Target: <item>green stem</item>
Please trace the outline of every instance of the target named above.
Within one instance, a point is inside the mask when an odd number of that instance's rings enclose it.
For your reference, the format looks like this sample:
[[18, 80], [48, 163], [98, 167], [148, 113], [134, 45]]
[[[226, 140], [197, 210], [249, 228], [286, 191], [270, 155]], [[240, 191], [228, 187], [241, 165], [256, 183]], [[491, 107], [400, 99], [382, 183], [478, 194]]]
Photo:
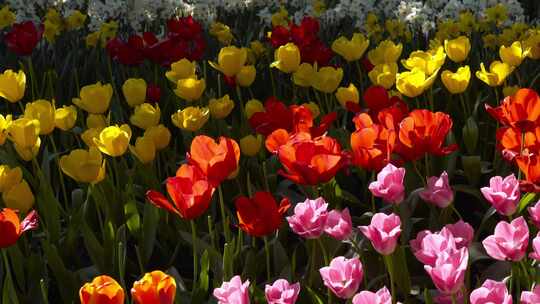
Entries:
[[64, 178], [62, 171], [60, 167], [58, 151], [52, 134], [49, 134], [49, 139], [51, 143], [53, 150], [54, 155], [55, 153], [55, 159], [58, 171], [61, 187], [64, 200], [64, 207], [67, 208], [68, 200], [67, 192], [66, 190]]
[[[10, 284], [7, 288], [12, 290], [15, 297], [10, 299], [14, 302], [10, 302], [13, 304], [19, 304], [18, 299], [16, 294], [15, 287], [13, 284], [12, 274], [11, 273], [11, 269], [7, 254], [7, 249], [3, 249], [5, 250], [2, 250], [2, 255], [5, 267], [5, 271], [6, 279], [4, 279], [11, 283]], [[4, 286], [6, 285], [4, 282]], [[9, 294], [9, 290], [7, 293]], [[4, 293], [5, 295], [5, 290]]]
[[227, 218], [226, 214], [224, 201], [222, 188], [221, 185], [218, 188], [219, 201], [220, 205], [221, 214], [223, 227], [226, 243], [230, 243], [230, 235], [229, 228], [227, 222]]
[[394, 283], [394, 273], [393, 264], [392, 255], [384, 255], [383, 257], [387, 268], [388, 274], [389, 272], [390, 283], [392, 302], [392, 303], [396, 303]]
[[270, 254], [268, 238], [267, 236], [264, 236], [265, 253], [266, 259], [267, 281], [270, 282], [271, 278], [271, 269]]
[[198, 256], [197, 247], [196, 242], [197, 244], [197, 239], [196, 224], [194, 219], [190, 221], [192, 233], [192, 237], [193, 255], [193, 289], [195, 289], [195, 285], [197, 281], [198, 269]]
[[320, 247], [322, 252], [323, 252], [323, 256], [325, 264], [325, 265], [329, 265], [329, 257], [327, 253], [326, 249], [320, 237], [316, 239]]

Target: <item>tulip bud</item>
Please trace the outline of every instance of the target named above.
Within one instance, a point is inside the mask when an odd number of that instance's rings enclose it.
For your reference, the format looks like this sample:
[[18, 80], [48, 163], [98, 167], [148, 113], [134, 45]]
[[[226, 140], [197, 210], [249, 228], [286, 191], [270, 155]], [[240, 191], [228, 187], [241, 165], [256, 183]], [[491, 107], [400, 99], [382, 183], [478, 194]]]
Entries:
[[195, 78], [196, 76], [195, 71], [196, 73], [196, 66], [195, 62], [192, 62], [184, 58], [180, 60], [171, 64], [171, 70], [166, 72], [166, 78], [176, 84], [180, 79], [191, 78]]
[[206, 107], [201, 108], [199, 107], [188, 107], [182, 110], [179, 110], [174, 114], [171, 117], [173, 124], [179, 128], [193, 132], [198, 130], [208, 121], [209, 115], [209, 109]]
[[5, 99], [12, 103], [15, 103], [19, 101], [24, 97], [26, 82], [26, 78], [25, 73], [21, 70], [16, 73], [13, 71], [8, 69], [3, 72], [0, 76], [0, 97]]
[[136, 139], [135, 147], [130, 145], [129, 149], [133, 155], [134, 154], [139, 161], [144, 164], [147, 164], [151, 162], [155, 159], [156, 149], [152, 138], [145, 138], [144, 136]]
[[479, 133], [478, 127], [473, 117], [469, 117], [464, 125], [462, 130], [463, 136], [463, 140], [467, 149], [468, 154], [474, 154], [477, 145]]
[[458, 38], [451, 40], [444, 40], [444, 48], [446, 53], [451, 60], [457, 63], [464, 61], [468, 56], [471, 46], [470, 42], [468, 37], [464, 36], [459, 36]]
[[29, 148], [34, 146], [39, 137], [40, 124], [38, 120], [22, 117], [12, 122], [8, 130], [9, 138], [14, 143], [21, 148]]
[[134, 107], [141, 104], [145, 102], [146, 98], [147, 86], [145, 79], [131, 78], [126, 80], [122, 86], [122, 91], [125, 98], [129, 106]]
[[35, 199], [33, 194], [28, 184], [25, 180], [21, 180], [21, 182], [12, 186], [12, 187], [3, 192], [2, 198], [6, 207], [13, 209], [18, 210], [23, 213], [27, 212], [33, 207]]
[[275, 55], [275, 61], [271, 65], [271, 67], [275, 67], [281, 71], [285, 73], [290, 73], [294, 72], [299, 69], [301, 58], [300, 51], [298, 47], [293, 43], [290, 42], [285, 45], [280, 46], [275, 52], [274, 57]]
[[338, 88], [335, 94], [336, 97], [341, 106], [345, 108], [347, 103], [350, 102], [357, 104], [359, 103], [359, 93], [357, 89], [352, 82], [347, 88], [343, 87]]
[[248, 119], [255, 113], [259, 112], [263, 112], [265, 111], [264, 106], [259, 100], [255, 99], [250, 99], [245, 105], [245, 114]]
[[124, 291], [120, 285], [116, 281], [110, 277], [105, 275], [95, 277], [93, 281], [82, 286], [79, 292], [79, 295], [81, 304], [92, 304], [96, 303], [103, 304], [123, 304], [125, 297]]
[[77, 118], [77, 109], [73, 106], [64, 106], [64, 107], [56, 109], [55, 112], [55, 126], [60, 129], [64, 131], [70, 130], [75, 125]]
[[146, 273], [141, 280], [134, 282], [131, 292], [133, 299], [136, 304], [156, 303], [165, 304], [173, 304], [176, 293], [176, 283], [174, 278], [160, 271], [154, 271], [150, 273]]
[[228, 116], [231, 112], [234, 107], [234, 102], [230, 99], [228, 94], [227, 94], [221, 98], [217, 99], [213, 98], [209, 101], [209, 107], [210, 113], [214, 119], [222, 119]]
[[250, 65], [242, 67], [238, 74], [236, 76], [236, 80], [237, 84], [243, 87], [248, 87], [254, 82], [256, 75], [256, 70], [254, 66], [253, 65]]
[[134, 114], [130, 118], [130, 123], [140, 128], [145, 130], [150, 127], [155, 126], [159, 124], [160, 116], [161, 112], [158, 104], [153, 105], [149, 103], [144, 103], [135, 107]]
[[105, 175], [105, 161], [100, 151], [95, 147], [90, 147], [89, 150], [79, 149], [74, 149], [67, 155], [62, 156], [59, 161], [59, 165], [63, 173], [77, 181], [83, 183], [97, 183], [104, 179]]
[[109, 84], [102, 85], [100, 81], [98, 83], [82, 87], [79, 94], [81, 98], [73, 98], [72, 102], [80, 108], [90, 113], [95, 114], [103, 114], [108, 110], [112, 96], [113, 92], [112, 86]]
[[171, 134], [169, 130], [164, 125], [160, 124], [160, 125], [149, 127], [144, 133], [144, 137], [150, 138], [153, 140], [155, 148], [158, 151], [163, 149], [167, 147], [169, 143], [171, 138]]
[[249, 156], [255, 156], [260, 151], [262, 144], [263, 139], [261, 135], [248, 135], [240, 139], [240, 145], [241, 151], [244, 155]]
[[195, 78], [185, 78], [187, 79], [182, 79], [177, 82], [177, 87], [174, 91], [177, 96], [184, 99], [189, 102], [199, 99], [202, 95], [206, 87], [205, 79], [198, 80]]
[[131, 128], [126, 124], [120, 125], [120, 127], [116, 125], [105, 128], [100, 132], [99, 137], [94, 139], [94, 142], [100, 151], [110, 156], [115, 157], [123, 155], [128, 147], [131, 136]]
[[24, 117], [31, 119], [35, 119], [39, 121], [40, 125], [40, 135], [48, 135], [54, 130], [55, 126], [55, 109], [53, 105], [49, 101], [45, 100], [38, 100], [27, 104], [24, 113]]
[[247, 49], [243, 48], [239, 48], [235, 46], [222, 47], [218, 55], [218, 63], [210, 62], [211, 66], [220, 71], [228, 77], [232, 77], [239, 73], [242, 68], [245, 64], [247, 59]]
[[0, 115], [0, 145], [3, 145], [7, 139], [9, 126], [10, 126], [12, 121], [12, 117], [11, 115], [7, 115], [4, 117], [1, 113]]
[[0, 192], [4, 192], [22, 181], [22, 171], [20, 167], [11, 168], [7, 165], [0, 165]]

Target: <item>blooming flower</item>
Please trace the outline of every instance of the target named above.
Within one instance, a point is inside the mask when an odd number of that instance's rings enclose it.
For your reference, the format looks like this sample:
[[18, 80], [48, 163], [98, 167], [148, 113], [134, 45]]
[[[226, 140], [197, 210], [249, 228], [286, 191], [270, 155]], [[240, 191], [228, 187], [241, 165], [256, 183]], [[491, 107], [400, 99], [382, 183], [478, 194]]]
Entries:
[[294, 304], [298, 297], [301, 288], [299, 283], [290, 284], [287, 280], [283, 279], [278, 279], [271, 285], [266, 284], [265, 289], [265, 296], [268, 304]]
[[482, 285], [482, 286], [476, 289], [471, 292], [470, 297], [471, 304], [493, 303], [508, 304], [512, 304], [512, 295], [508, 291], [504, 282], [499, 282], [488, 279]]
[[398, 168], [391, 164], [387, 164], [377, 175], [377, 180], [372, 182], [369, 186], [369, 189], [374, 196], [380, 197], [387, 202], [393, 204], [398, 204], [402, 202], [404, 198], [405, 194], [405, 189], [403, 183], [405, 175], [405, 168]]
[[242, 282], [239, 275], [233, 277], [230, 281], [222, 283], [221, 287], [214, 289], [213, 293], [214, 297], [218, 300], [218, 304], [250, 304], [249, 295], [249, 291], [248, 289], [250, 284], [249, 280]]
[[523, 217], [518, 217], [509, 223], [504, 221], [499, 222], [496, 226], [493, 234], [484, 239], [482, 243], [488, 255], [495, 259], [503, 261], [505, 260], [518, 261], [524, 257], [527, 249], [529, 238], [529, 229]]
[[399, 216], [393, 214], [387, 215], [383, 213], [377, 213], [372, 217], [370, 226], [358, 226], [359, 229], [371, 242], [376, 251], [383, 255], [388, 255], [393, 253], [397, 245], [398, 240], [401, 233], [401, 222]]
[[292, 230], [297, 234], [305, 238], [318, 238], [324, 231], [328, 216], [327, 207], [328, 205], [321, 196], [314, 200], [307, 199], [303, 202], [296, 205], [294, 209], [294, 214], [286, 218]]
[[252, 198], [241, 196], [235, 200], [235, 204], [237, 211], [237, 215], [239, 222], [239, 227], [248, 234], [253, 236], [260, 237], [268, 235], [276, 231], [281, 225], [283, 216], [290, 206], [290, 201], [286, 198], [282, 199], [279, 206], [271, 193], [262, 191], [260, 191], [255, 193]]
[[454, 194], [448, 180], [448, 175], [445, 170], [439, 177], [434, 176], [428, 178], [427, 185], [418, 195], [425, 201], [433, 204], [441, 208], [445, 208], [452, 202], [454, 198]]
[[490, 178], [490, 187], [484, 187], [480, 189], [483, 195], [490, 204], [502, 215], [512, 215], [516, 210], [519, 203], [520, 196], [519, 183], [513, 174], [512, 174], [505, 177], [497, 176]]
[[338, 297], [342, 299], [349, 299], [355, 294], [358, 289], [363, 277], [363, 271], [361, 261], [357, 258], [346, 259], [343, 255], [335, 258], [331, 261], [329, 266], [321, 268], [319, 271], [323, 280], [324, 285], [328, 288]]

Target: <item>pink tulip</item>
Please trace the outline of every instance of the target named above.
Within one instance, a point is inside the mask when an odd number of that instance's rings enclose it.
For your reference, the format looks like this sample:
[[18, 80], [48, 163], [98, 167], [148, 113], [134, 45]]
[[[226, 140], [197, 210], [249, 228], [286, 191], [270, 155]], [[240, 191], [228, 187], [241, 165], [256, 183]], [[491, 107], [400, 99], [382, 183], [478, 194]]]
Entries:
[[437, 289], [442, 292], [448, 294], [454, 294], [462, 288], [464, 284], [464, 279], [468, 264], [468, 249], [464, 247], [456, 251], [444, 251], [439, 253], [434, 266], [424, 265], [424, 268], [431, 278]]
[[297, 300], [300, 290], [300, 283], [290, 284], [286, 279], [278, 279], [271, 285], [266, 285], [265, 290], [265, 296], [268, 304], [294, 304]]
[[494, 234], [486, 238], [482, 243], [488, 255], [495, 259], [503, 261], [503, 260], [520, 261], [524, 256], [527, 250], [529, 235], [529, 229], [523, 217], [520, 217], [515, 219], [510, 223], [503, 221], [500, 222], [496, 225]]
[[454, 198], [454, 194], [452, 189], [449, 184], [448, 175], [445, 170], [439, 177], [433, 176], [428, 178], [427, 185], [419, 194], [422, 199], [427, 202], [435, 205], [441, 208], [445, 208], [453, 202]]
[[481, 287], [476, 289], [471, 292], [470, 296], [470, 300], [471, 304], [483, 304], [487, 303], [500, 304], [512, 304], [512, 296], [508, 292], [505, 282], [499, 282], [488, 279], [483, 283]]
[[355, 257], [356, 258], [346, 259], [343, 255], [335, 258], [331, 261], [329, 266], [321, 268], [319, 271], [323, 280], [325, 286], [331, 290], [336, 296], [342, 299], [349, 299], [356, 293], [363, 278], [363, 272], [362, 265], [359, 259]]
[[383, 213], [377, 213], [372, 217], [370, 226], [358, 226], [359, 230], [370, 240], [375, 250], [383, 255], [389, 255], [395, 250], [401, 231], [400, 227], [401, 223], [399, 216], [393, 214], [387, 215]]
[[293, 215], [286, 218], [291, 229], [297, 234], [307, 239], [318, 238], [324, 231], [328, 214], [327, 209], [328, 205], [322, 197], [320, 197], [314, 200], [306, 199], [303, 203], [299, 203], [295, 206]]
[[[441, 293], [436, 296], [433, 299], [436, 304], [454, 304], [452, 301], [452, 295], [450, 294]], [[462, 290], [460, 290], [454, 295], [456, 302], [454, 303], [459, 304], [461, 304], [465, 302], [465, 298], [464, 298]]]
[[503, 178], [500, 176], [491, 177], [489, 187], [484, 187], [480, 189], [483, 195], [490, 204], [501, 214], [506, 216], [511, 215], [515, 212], [520, 199], [519, 182], [513, 174], [512, 174]]
[[462, 220], [460, 220], [453, 224], [448, 224], [442, 229], [448, 229], [452, 234], [454, 238], [457, 250], [463, 247], [468, 247], [471, 243], [474, 237], [474, 230], [472, 226]]
[[359, 294], [355, 295], [352, 301], [353, 304], [391, 304], [392, 302], [391, 295], [387, 288], [384, 286], [375, 293], [368, 291], [361, 291]]
[[438, 257], [441, 252], [447, 252], [445, 251], [453, 252], [457, 251], [456, 241], [451, 232], [447, 229], [443, 228], [441, 232], [433, 233], [427, 230], [422, 231], [417, 234], [416, 239], [410, 241], [412, 251], [416, 258], [425, 265], [434, 266]]
[[534, 289], [531, 291], [525, 291], [521, 293], [521, 304], [536, 304], [540, 303], [540, 285], [536, 285]]
[[540, 229], [540, 199], [533, 207], [529, 207], [528, 210], [530, 217], [531, 220], [536, 227]]
[[239, 275], [232, 278], [229, 282], [223, 282], [220, 288], [215, 288], [213, 292], [214, 297], [218, 300], [218, 304], [248, 304], [250, 303], [248, 290], [250, 282], [247, 279], [243, 284]]
[[369, 189], [374, 196], [379, 197], [389, 203], [394, 204], [398, 204], [402, 202], [404, 198], [405, 194], [405, 189], [403, 184], [405, 173], [405, 168], [398, 168], [393, 165], [389, 163], [377, 174], [377, 180], [372, 182], [369, 186]]
[[539, 232], [532, 242], [533, 252], [529, 254], [529, 257], [538, 261], [540, 261], [540, 232]]
[[348, 238], [352, 232], [352, 222], [350, 214], [348, 208], [345, 208], [343, 211], [333, 210], [329, 212], [326, 222], [325, 232], [334, 238], [338, 240], [343, 240]]

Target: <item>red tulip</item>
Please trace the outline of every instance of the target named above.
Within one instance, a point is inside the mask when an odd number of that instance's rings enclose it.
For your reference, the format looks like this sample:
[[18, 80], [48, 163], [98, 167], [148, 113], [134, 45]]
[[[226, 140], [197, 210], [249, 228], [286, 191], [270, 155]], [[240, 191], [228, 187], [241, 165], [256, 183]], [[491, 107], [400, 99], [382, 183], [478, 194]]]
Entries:
[[161, 88], [156, 84], [150, 83], [149, 85], [148, 83], [146, 94], [146, 99], [151, 102], [158, 103], [161, 97]]
[[524, 131], [530, 130], [539, 125], [540, 119], [540, 97], [534, 90], [525, 88], [517, 91], [513, 96], [509, 96], [505, 98], [500, 106], [494, 108], [487, 104], [485, 106], [487, 111], [502, 124], [506, 126], [511, 126]]
[[213, 138], [203, 135], [199, 135], [194, 138], [191, 144], [190, 152], [188, 155], [188, 162], [193, 165], [199, 167], [202, 171], [215, 186], [233, 174], [237, 171], [240, 157], [240, 148], [236, 141], [232, 139], [224, 137], [220, 137], [217, 143]]
[[[395, 96], [390, 97], [387, 90], [383, 87], [374, 85], [367, 88], [363, 96], [366, 106], [370, 110], [370, 114], [374, 118], [376, 118], [379, 112], [387, 108], [398, 109], [402, 112], [408, 112], [407, 105], [399, 97]], [[401, 117], [399, 119], [395, 121], [401, 121]]]
[[355, 117], [354, 120], [356, 127], [356, 131], [351, 134], [350, 140], [352, 152], [352, 160], [355, 165], [367, 170], [380, 171], [384, 166], [390, 162], [390, 157], [396, 142], [396, 132], [392, 124], [386, 126], [381, 124], [375, 124], [367, 113], [362, 113]]
[[37, 229], [38, 225], [39, 217], [36, 211], [31, 211], [21, 223], [18, 215], [16, 211], [8, 208], [4, 208], [0, 213], [0, 231], [2, 231], [0, 238], [0, 248], [6, 248], [14, 245], [25, 231]]
[[200, 23], [195, 20], [191, 15], [187, 17], [175, 18], [169, 20], [167, 23], [168, 34], [170, 37], [179, 38], [187, 40], [192, 40], [196, 38], [202, 34], [202, 27]]
[[123, 42], [120, 38], [116, 37], [111, 39], [107, 42], [106, 49], [110, 57], [115, 60], [124, 65], [133, 66], [140, 65], [144, 60], [144, 42], [143, 38], [137, 35], [133, 35], [129, 37], [128, 42]]
[[7, 45], [8, 49], [20, 56], [27, 56], [31, 55], [33, 50], [42, 37], [43, 31], [43, 26], [38, 27], [31, 21], [25, 21], [27, 22], [17, 23], [13, 25], [11, 31], [5, 35], [5, 41]]
[[239, 222], [239, 227], [248, 234], [253, 236], [260, 237], [273, 233], [280, 227], [284, 215], [290, 206], [290, 201], [286, 198], [282, 199], [279, 206], [271, 193], [261, 191], [254, 194], [253, 198], [250, 198], [243, 196], [236, 199], [235, 204], [237, 211], [237, 215]]
[[533, 192], [540, 193], [540, 158], [538, 154], [534, 154], [526, 154], [514, 157], [519, 168], [525, 175], [525, 180], [520, 181], [520, 187], [523, 192]]

